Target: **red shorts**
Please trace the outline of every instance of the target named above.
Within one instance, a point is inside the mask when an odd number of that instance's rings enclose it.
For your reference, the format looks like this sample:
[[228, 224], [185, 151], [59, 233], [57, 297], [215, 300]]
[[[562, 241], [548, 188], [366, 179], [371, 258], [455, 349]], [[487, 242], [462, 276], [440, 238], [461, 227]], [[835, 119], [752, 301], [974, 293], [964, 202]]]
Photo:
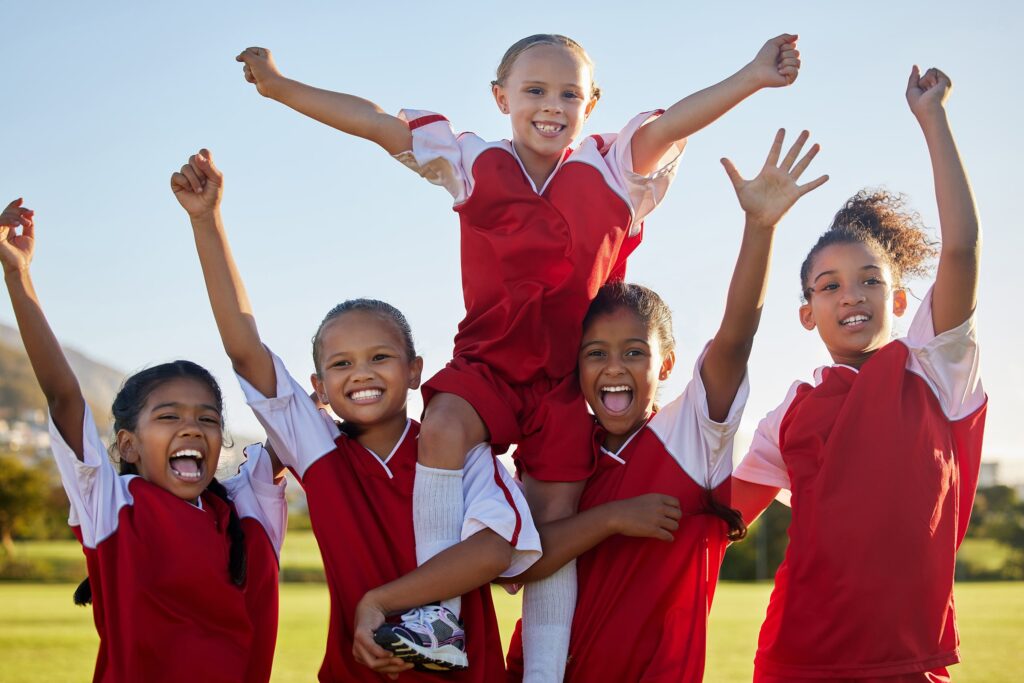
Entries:
[[573, 482], [586, 480], [592, 472], [594, 459], [592, 445], [593, 418], [589, 413], [575, 374], [556, 380], [547, 378], [524, 385], [510, 385], [483, 363], [455, 358], [423, 385], [422, 392], [425, 407], [438, 392], [454, 394], [469, 402], [486, 425], [495, 453], [505, 452], [511, 444], [517, 444], [517, 449], [513, 455], [518, 467], [537, 480], [557, 482]]
[[946, 667], [940, 667], [930, 671], [879, 677], [853, 678], [796, 678], [770, 675], [755, 671], [754, 679], [755, 683], [793, 683], [797, 680], [801, 683], [950, 683], [951, 679]]

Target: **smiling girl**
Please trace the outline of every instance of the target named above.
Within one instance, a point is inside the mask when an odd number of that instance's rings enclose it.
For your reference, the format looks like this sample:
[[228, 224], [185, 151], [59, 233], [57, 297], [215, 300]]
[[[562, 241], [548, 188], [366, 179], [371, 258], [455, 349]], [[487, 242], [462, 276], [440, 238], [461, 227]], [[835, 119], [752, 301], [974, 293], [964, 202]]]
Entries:
[[120, 475], [108, 459], [74, 375], [43, 314], [28, 272], [35, 246], [34, 217], [18, 200], [7, 207], [0, 219], [0, 262], [26, 351], [49, 407], [51, 446], [71, 504], [70, 523], [84, 548], [89, 576], [74, 595], [77, 604], [91, 603], [100, 643], [93, 680], [122, 683], [157, 680], [264, 683], [269, 680], [277, 630], [278, 551], [285, 531], [287, 514], [283, 480], [276, 482], [269, 456], [261, 448], [250, 453], [239, 474], [221, 484], [214, 477], [221, 451], [223, 432], [221, 389], [203, 367], [181, 360], [152, 367], [127, 378], [112, 406]]
[[924, 134], [931, 158], [942, 238], [936, 279], [917, 311], [907, 336], [891, 342], [893, 319], [906, 311], [905, 277], [921, 273], [933, 251], [916, 216], [903, 210], [901, 200], [885, 193], [862, 192], [849, 201], [809, 253], [801, 269], [801, 322], [807, 330], [817, 330], [835, 364], [815, 370], [813, 383], [795, 382], [780, 406], [761, 421], [750, 450], [734, 475], [733, 502], [749, 522], [783, 489], [791, 491], [792, 519], [786, 556], [777, 573], [755, 660], [755, 682], [778, 683], [795, 679], [898, 683], [949, 680], [946, 666], [960, 661], [953, 603], [954, 556], [967, 528], [979, 471], [986, 398], [980, 382], [974, 314], [977, 301], [980, 231], [974, 200], [944, 109], [952, 84], [942, 72], [932, 68], [922, 76], [914, 66], [905, 96]]
[[[596, 420], [593, 439], [597, 467], [582, 495], [580, 506], [583, 515], [606, 503], [654, 492], [674, 498], [680, 512], [666, 539], [613, 536], [578, 557], [579, 599], [573, 624], [565, 681], [664, 681], [696, 683], [703, 679], [707, 620], [722, 558], [729, 541], [744, 537], [745, 527], [729, 501], [732, 444], [748, 393], [746, 366], [763, 305], [774, 233], [783, 216], [801, 196], [826, 182], [826, 175], [800, 186], [797, 181], [820, 149], [815, 145], [797, 161], [808, 134], [804, 132], [780, 162], [783, 134], [780, 130], [759, 175], [744, 181], [729, 161], [723, 160], [746, 216], [742, 242], [732, 278], [720, 328], [697, 359], [692, 378], [681, 395], [659, 409], [655, 403], [660, 383], [669, 377], [676, 363], [671, 311], [657, 294], [636, 284], [613, 283], [601, 287], [585, 318], [579, 355], [579, 383]], [[551, 544], [544, 535], [545, 557], [569, 551], [568, 545]], [[510, 671], [517, 671], [519, 651], [514, 647], [509, 657]]]
[[[403, 164], [449, 192], [460, 217], [463, 289], [467, 313], [455, 338], [454, 359], [423, 386], [425, 414], [419, 445], [415, 497], [417, 557], [422, 562], [458, 540], [463, 517], [460, 480], [467, 451], [480, 441], [490, 441], [499, 452], [516, 443], [515, 457], [535, 519], [541, 524], [571, 515], [593, 463], [589, 443], [590, 420], [574, 374], [576, 345], [586, 308], [604, 282], [623, 279], [627, 257], [641, 242], [643, 220], [662, 200], [674, 175], [685, 140], [761, 88], [786, 86], [795, 80], [800, 64], [795, 35], [782, 35], [767, 42], [750, 63], [724, 81], [681, 100], [667, 110], [638, 114], [619, 134], [593, 135], [572, 147], [600, 96], [591, 59], [578, 43], [562, 35], [536, 34], [512, 44], [502, 59], [490, 88], [499, 110], [510, 117], [512, 140], [486, 141], [471, 133], [455, 134], [446, 117], [427, 111], [403, 110], [396, 118], [360, 97], [317, 89], [282, 76], [266, 48], [248, 48], [236, 58], [245, 63], [244, 74], [260, 93], [341, 131], [376, 142]], [[530, 680], [561, 680], [576, 590], [572, 565], [547, 580], [529, 587], [523, 601]], [[414, 630], [429, 634], [433, 625], [427, 621]], [[446, 605], [458, 613], [456, 601]]]
[[[213, 311], [223, 343], [253, 411], [265, 429], [281, 462], [293, 471], [306, 491], [311, 521], [324, 562], [331, 603], [326, 651], [319, 673], [320, 681], [379, 681], [381, 673], [412, 681], [436, 680], [431, 675], [408, 670], [415, 664], [430, 671], [457, 669], [468, 648], [478, 663], [469, 671], [452, 673], [451, 680], [485, 683], [504, 677], [503, 655], [488, 583], [497, 575], [524, 571], [540, 555], [540, 542], [520, 492], [485, 443], [477, 444], [468, 455], [465, 476], [460, 479], [467, 512], [459, 537], [465, 539], [417, 569], [413, 525], [413, 493], [419, 425], [406, 416], [407, 393], [419, 387], [422, 359], [416, 354], [409, 325], [400, 311], [383, 302], [366, 299], [348, 300], [329, 311], [313, 336], [314, 372], [311, 377], [317, 400], [343, 420], [340, 427], [324, 413], [261, 340], [242, 282], [229, 249], [220, 211], [223, 177], [204, 149], [171, 177], [174, 194], [189, 215]], [[373, 642], [373, 633], [388, 613], [409, 611], [408, 623], [429, 619], [443, 623], [447, 630], [435, 632], [429, 658], [412, 647], [399, 660]], [[440, 605], [417, 606], [462, 594], [465, 612], [472, 617], [467, 631], [446, 615], [424, 616], [421, 612], [442, 612]]]

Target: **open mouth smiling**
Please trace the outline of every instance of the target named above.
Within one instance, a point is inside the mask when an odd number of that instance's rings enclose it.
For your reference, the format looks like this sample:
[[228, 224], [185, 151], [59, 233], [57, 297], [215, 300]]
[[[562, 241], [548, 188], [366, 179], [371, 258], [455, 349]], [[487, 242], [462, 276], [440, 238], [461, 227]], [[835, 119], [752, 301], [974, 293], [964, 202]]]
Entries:
[[179, 479], [186, 482], [193, 483], [200, 481], [203, 475], [203, 466], [204, 456], [198, 450], [192, 449], [183, 449], [174, 453], [169, 460], [169, 467], [173, 474]]

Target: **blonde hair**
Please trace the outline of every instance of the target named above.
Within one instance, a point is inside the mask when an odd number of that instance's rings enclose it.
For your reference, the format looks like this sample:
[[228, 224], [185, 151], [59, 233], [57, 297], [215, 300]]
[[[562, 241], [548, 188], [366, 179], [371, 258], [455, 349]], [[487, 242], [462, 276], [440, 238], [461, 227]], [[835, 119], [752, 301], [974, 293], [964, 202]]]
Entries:
[[593, 61], [581, 45], [572, 39], [560, 34], [535, 34], [522, 39], [510, 46], [503, 56], [497, 68], [495, 80], [491, 81], [492, 86], [504, 86], [511, 70], [518, 57], [532, 47], [539, 45], [552, 45], [564, 47], [572, 52], [586, 64], [591, 74], [591, 99], [597, 101], [600, 97], [601, 91], [593, 79], [594, 67]]

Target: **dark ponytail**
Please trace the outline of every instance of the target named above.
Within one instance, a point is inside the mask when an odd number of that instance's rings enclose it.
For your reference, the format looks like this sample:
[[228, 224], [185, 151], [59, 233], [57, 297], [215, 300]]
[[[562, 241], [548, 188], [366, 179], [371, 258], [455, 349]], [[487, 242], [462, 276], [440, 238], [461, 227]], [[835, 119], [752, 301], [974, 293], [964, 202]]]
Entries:
[[226, 488], [214, 477], [206, 489], [220, 498], [230, 507], [230, 517], [227, 531], [230, 540], [229, 561], [228, 568], [233, 584], [240, 587], [244, 585], [247, 573], [247, 553], [244, 532], [240, 520], [234, 506], [229, 499]]

